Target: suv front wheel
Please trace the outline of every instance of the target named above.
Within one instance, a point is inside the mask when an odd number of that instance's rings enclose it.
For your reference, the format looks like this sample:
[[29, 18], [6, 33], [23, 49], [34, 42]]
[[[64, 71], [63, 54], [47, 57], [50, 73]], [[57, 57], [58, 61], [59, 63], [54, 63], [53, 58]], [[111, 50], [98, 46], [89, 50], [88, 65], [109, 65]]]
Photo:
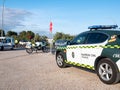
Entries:
[[107, 84], [111, 84], [116, 83], [119, 81], [119, 72], [115, 64], [110, 61], [110, 59], [106, 58], [105, 58], [101, 60], [100, 61], [97, 66], [97, 74], [99, 77], [101, 81]]
[[56, 61], [57, 65], [61, 68], [65, 68], [66, 66], [66, 64], [63, 56], [62, 53], [58, 53], [56, 57]]

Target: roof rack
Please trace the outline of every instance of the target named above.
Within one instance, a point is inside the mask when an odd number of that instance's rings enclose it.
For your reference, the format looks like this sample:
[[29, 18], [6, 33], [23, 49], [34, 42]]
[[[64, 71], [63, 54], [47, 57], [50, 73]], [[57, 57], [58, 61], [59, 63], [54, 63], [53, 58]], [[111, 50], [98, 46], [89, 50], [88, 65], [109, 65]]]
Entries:
[[89, 26], [88, 29], [92, 30], [105, 29], [115, 29], [119, 26], [117, 25], [92, 25], [94, 26]]

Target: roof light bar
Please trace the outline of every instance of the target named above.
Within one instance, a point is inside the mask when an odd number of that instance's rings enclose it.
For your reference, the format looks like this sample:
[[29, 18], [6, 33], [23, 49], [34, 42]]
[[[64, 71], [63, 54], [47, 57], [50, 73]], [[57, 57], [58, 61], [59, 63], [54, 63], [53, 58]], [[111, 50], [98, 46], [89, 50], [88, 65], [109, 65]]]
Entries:
[[117, 25], [92, 25], [94, 26], [89, 26], [88, 29], [96, 29], [94, 30], [101, 29], [115, 29], [119, 26]]

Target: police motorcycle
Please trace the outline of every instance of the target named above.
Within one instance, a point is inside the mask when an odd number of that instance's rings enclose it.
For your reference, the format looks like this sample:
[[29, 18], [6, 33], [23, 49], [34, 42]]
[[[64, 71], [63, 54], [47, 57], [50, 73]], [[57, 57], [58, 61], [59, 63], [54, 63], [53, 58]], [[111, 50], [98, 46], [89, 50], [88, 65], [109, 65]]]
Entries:
[[27, 44], [26, 47], [26, 51], [29, 55], [30, 54], [34, 51], [36, 52], [41, 50], [42, 52], [46, 52], [47, 51], [46, 44], [45, 42], [35, 42], [35, 44]]

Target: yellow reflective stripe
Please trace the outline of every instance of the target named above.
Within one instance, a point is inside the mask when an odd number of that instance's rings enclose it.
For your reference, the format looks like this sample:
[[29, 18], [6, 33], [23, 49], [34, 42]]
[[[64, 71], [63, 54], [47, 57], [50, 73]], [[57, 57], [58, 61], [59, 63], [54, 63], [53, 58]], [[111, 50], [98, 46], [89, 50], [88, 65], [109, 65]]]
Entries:
[[82, 46], [79, 46], [79, 48], [82, 48]]
[[57, 49], [66, 49], [66, 47], [57, 47]]
[[87, 65], [78, 63], [73, 62], [65, 60], [65, 63], [70, 64], [75, 66], [79, 66], [85, 68], [92, 69], [90, 70], [95, 70], [94, 66]]
[[67, 49], [70, 49], [70, 47], [67, 47]]
[[120, 48], [120, 46], [118, 45], [114, 45], [115, 48]]
[[103, 48], [107, 48], [109, 47], [100, 45], [99, 47]]
[[67, 47], [57, 47], [57, 49], [71, 49], [84, 48], [112, 48], [110, 49], [115, 48], [120, 48], [120, 46], [118, 45], [108, 45], [102, 46], [104, 45], [101, 45], [97, 46], [79, 46]]
[[77, 62], [76, 66], [80, 66], [79, 62], [78, 64]]

